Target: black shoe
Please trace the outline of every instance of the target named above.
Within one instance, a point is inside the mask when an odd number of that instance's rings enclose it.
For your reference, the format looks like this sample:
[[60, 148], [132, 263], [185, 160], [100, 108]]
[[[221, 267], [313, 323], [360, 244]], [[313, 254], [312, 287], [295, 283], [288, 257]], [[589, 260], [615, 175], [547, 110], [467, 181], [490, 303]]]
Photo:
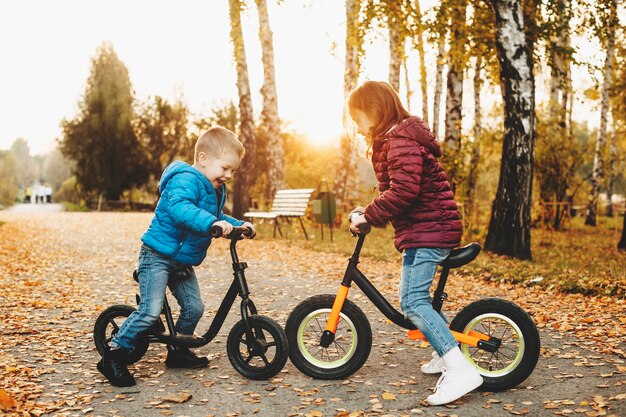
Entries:
[[207, 367], [209, 363], [208, 357], [199, 357], [187, 348], [173, 347], [168, 346], [168, 354], [165, 363], [168, 368], [190, 368], [192, 369]]
[[127, 369], [127, 362], [128, 350], [124, 349], [118, 349], [114, 350], [109, 350], [97, 364], [97, 369], [105, 376], [112, 385], [119, 387], [127, 387], [134, 386], [136, 383], [133, 377]]

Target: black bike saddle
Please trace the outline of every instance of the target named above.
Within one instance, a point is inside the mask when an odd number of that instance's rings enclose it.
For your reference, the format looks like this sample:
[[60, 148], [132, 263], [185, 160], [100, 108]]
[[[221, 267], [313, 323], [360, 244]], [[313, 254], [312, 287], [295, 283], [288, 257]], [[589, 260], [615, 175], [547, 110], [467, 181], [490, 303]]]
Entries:
[[[184, 269], [180, 270], [174, 272], [174, 278], [181, 279], [186, 278], [189, 273], [191, 272], [189, 268]], [[139, 282], [139, 278], [138, 271], [135, 269], [133, 272], [133, 279], [137, 282]]]
[[481, 247], [478, 243], [474, 242], [460, 248], [453, 249], [448, 257], [440, 264], [444, 267], [453, 268], [457, 268], [467, 264], [474, 260], [481, 250]]

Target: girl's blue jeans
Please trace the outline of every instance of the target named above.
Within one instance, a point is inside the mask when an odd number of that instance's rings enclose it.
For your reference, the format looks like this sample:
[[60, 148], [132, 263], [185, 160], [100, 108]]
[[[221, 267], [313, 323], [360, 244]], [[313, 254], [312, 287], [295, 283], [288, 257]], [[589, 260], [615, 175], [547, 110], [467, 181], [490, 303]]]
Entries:
[[401, 309], [405, 316], [421, 331], [440, 357], [458, 345], [447, 325], [447, 320], [443, 313], [436, 313], [431, 304], [430, 288], [438, 266], [450, 254], [450, 249], [426, 248], [410, 248], [403, 251], [403, 263], [399, 291]]
[[[180, 305], [180, 313], [175, 326], [177, 333], [192, 335], [198, 323], [204, 312], [204, 307], [197, 278], [192, 267], [175, 261], [156, 252], [146, 245], [142, 245], [139, 255], [138, 267], [140, 298], [138, 309], [129, 316], [111, 342], [111, 347], [133, 349], [139, 337], [153, 326], [159, 318], [164, 304], [166, 289], [169, 285], [170, 290]], [[184, 278], [179, 277], [173, 273], [187, 268], [188, 272]]]

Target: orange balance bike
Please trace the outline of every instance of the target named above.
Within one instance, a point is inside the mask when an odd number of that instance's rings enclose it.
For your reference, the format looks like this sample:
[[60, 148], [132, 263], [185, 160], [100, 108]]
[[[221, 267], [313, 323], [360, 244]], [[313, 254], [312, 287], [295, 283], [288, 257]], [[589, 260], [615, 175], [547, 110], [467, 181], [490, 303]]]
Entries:
[[[308, 298], [294, 308], [286, 322], [286, 331], [289, 344], [289, 355], [292, 362], [302, 373], [317, 379], [344, 379], [359, 370], [368, 358], [372, 343], [372, 331], [367, 318], [360, 308], [347, 298], [350, 287], [355, 284], [390, 321], [408, 330], [408, 340], [424, 340], [424, 336], [413, 323], [391, 305], [357, 267], [361, 250], [369, 227], [362, 224], [355, 250], [351, 256], [337, 295], [319, 295]], [[449, 326], [463, 353], [482, 375], [484, 382], [480, 389], [486, 391], [502, 391], [516, 386], [524, 381], [534, 370], [540, 353], [540, 340], [538, 331], [531, 317], [517, 305], [509, 301], [496, 298], [485, 298], [471, 303], [462, 309], [454, 318]], [[434, 309], [439, 312], [447, 295], [444, 290], [450, 269], [461, 267], [475, 259], [481, 249], [480, 244], [472, 243], [464, 247], [454, 249], [443, 263], [432, 303]]]

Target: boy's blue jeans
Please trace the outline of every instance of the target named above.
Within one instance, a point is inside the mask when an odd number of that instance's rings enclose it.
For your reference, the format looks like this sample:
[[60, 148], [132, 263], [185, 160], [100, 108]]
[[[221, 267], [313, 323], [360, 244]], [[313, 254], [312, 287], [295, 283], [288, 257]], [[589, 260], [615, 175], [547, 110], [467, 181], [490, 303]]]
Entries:
[[[163, 308], [166, 290], [168, 286], [180, 306], [180, 314], [174, 329], [179, 333], [192, 335], [204, 311], [204, 305], [202, 301], [199, 285], [193, 268], [175, 261], [156, 252], [146, 245], [142, 245], [139, 255], [138, 267], [140, 295], [141, 299], [138, 309], [129, 316], [111, 342], [111, 347], [133, 349], [139, 337], [151, 327], [158, 319]], [[189, 272], [184, 278], [180, 278], [172, 273], [188, 268]]]
[[451, 333], [447, 325], [447, 320], [443, 314], [435, 311], [431, 304], [430, 288], [438, 266], [450, 254], [450, 249], [424, 248], [410, 248], [403, 251], [403, 263], [399, 291], [401, 309], [407, 318], [411, 320], [425, 336], [434, 349], [440, 357], [459, 344]]

